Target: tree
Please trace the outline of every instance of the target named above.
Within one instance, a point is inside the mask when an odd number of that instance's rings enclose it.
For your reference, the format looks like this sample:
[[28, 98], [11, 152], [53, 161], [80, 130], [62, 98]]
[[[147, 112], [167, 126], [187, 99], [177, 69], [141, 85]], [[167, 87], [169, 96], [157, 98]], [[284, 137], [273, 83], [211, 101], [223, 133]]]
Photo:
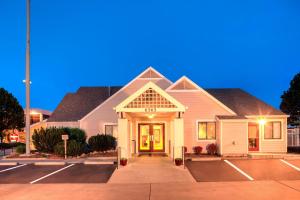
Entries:
[[4, 132], [5, 130], [14, 129], [20, 130], [25, 127], [24, 126], [24, 112], [22, 107], [14, 96], [3, 88], [0, 88], [0, 137], [2, 143], [2, 141], [4, 136]]
[[290, 87], [289, 88], [286, 92], [285, 90], [283, 94], [281, 97], [282, 101], [280, 105], [280, 109], [285, 113], [290, 115], [288, 122], [289, 124], [295, 126], [299, 126], [300, 124], [300, 73], [296, 74], [290, 83]]

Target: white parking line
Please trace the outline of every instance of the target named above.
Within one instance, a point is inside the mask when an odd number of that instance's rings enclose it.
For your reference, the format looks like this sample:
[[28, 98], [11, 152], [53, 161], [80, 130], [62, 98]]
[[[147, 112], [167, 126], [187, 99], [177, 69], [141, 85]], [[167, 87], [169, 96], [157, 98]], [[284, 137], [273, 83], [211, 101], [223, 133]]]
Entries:
[[11, 170], [21, 167], [28, 165], [26, 164], [22, 164], [24, 165], [20, 165], [6, 169], [0, 171], [0, 173]]
[[71, 164], [58, 170], [44, 176], [35, 180], [30, 182], [30, 184], [36, 183], [37, 182], [52, 175], [64, 170], [70, 167], [75, 165], [76, 164]]
[[224, 162], [225, 162], [229, 165], [235, 169], [247, 178], [251, 181], [255, 180], [249, 175], [243, 171], [235, 165], [229, 161], [228, 160], [224, 160]]
[[299, 168], [292, 164], [282, 159], [279, 160], [281, 161], [287, 165], [293, 168], [298, 171], [300, 171], [300, 168]]

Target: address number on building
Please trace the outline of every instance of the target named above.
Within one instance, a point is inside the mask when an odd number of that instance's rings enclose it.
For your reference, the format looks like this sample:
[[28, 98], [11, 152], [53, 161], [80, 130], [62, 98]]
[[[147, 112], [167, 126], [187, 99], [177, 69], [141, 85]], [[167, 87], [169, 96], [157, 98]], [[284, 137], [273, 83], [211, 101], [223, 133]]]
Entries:
[[156, 108], [145, 108], [145, 112], [156, 112]]

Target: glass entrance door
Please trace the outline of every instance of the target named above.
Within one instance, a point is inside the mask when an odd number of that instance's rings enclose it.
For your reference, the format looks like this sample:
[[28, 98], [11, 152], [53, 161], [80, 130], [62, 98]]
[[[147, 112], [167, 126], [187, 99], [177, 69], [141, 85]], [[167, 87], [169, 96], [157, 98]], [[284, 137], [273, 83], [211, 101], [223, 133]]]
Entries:
[[259, 128], [258, 124], [254, 123], [249, 123], [248, 128], [248, 147], [249, 151], [258, 151], [259, 149]]
[[164, 124], [139, 124], [138, 128], [139, 134], [139, 151], [142, 152], [164, 152]]

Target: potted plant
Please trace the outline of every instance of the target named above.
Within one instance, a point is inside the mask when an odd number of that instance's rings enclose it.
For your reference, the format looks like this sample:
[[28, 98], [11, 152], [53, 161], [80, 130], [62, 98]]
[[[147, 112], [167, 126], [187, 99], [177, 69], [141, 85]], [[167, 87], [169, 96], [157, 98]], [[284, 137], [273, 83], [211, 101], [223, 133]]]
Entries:
[[178, 166], [182, 165], [183, 161], [182, 158], [175, 158], [175, 165]]
[[202, 151], [203, 148], [200, 146], [196, 146], [192, 148], [194, 149], [193, 150], [196, 155], [200, 155]]
[[122, 158], [120, 159], [120, 163], [122, 166], [126, 166], [127, 164], [127, 158]]

